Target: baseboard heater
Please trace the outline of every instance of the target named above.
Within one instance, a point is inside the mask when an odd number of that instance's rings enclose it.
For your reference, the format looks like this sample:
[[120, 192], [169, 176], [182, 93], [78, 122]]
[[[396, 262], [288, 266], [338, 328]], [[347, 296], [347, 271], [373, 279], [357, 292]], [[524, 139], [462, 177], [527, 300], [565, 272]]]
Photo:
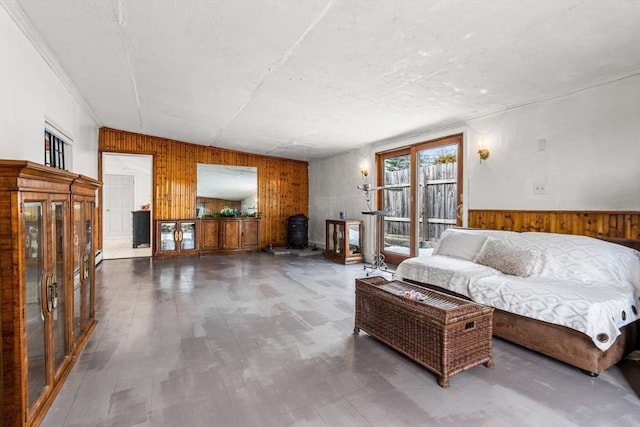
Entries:
[[95, 265], [98, 265], [101, 261], [102, 263], [103, 257], [103, 251], [101, 250], [97, 250], [95, 254]]

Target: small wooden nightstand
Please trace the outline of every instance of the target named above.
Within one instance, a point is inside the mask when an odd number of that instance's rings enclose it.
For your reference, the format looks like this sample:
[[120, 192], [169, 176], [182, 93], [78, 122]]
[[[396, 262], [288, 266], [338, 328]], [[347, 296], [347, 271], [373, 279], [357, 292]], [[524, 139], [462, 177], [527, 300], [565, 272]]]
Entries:
[[363, 262], [363, 226], [362, 221], [356, 220], [326, 220], [326, 234], [325, 257], [334, 261], [346, 264], [358, 263]]

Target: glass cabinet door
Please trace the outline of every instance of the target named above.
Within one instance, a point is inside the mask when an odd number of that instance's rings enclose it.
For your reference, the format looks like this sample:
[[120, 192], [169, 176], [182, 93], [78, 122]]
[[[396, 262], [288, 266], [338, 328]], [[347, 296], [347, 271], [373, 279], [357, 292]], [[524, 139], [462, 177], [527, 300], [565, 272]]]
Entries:
[[83, 314], [83, 320], [87, 322], [93, 318], [94, 314], [91, 309], [91, 301], [93, 289], [93, 278], [91, 274], [91, 267], [90, 263], [94, 262], [93, 237], [93, 220], [94, 204], [91, 202], [84, 203], [85, 211], [83, 212], [84, 226], [84, 253], [83, 264], [85, 281], [83, 286], [84, 290], [83, 301], [83, 306], [82, 310]]
[[176, 251], [176, 223], [175, 222], [171, 223], [160, 223], [160, 251]]
[[336, 245], [337, 243], [337, 239], [335, 238], [337, 231], [336, 224], [334, 223], [327, 223], [327, 246], [326, 250], [329, 252], [338, 252]]
[[53, 348], [54, 372], [57, 372], [68, 353], [66, 321], [67, 317], [66, 312], [66, 297], [65, 293], [66, 265], [65, 249], [66, 223], [67, 216], [65, 214], [67, 208], [65, 202], [60, 201], [51, 202], [51, 215], [52, 219], [51, 224], [51, 252], [53, 260], [53, 276], [48, 286], [49, 303], [52, 315], [53, 329]]
[[156, 235], [156, 241], [160, 242], [156, 245], [156, 255], [162, 254], [167, 255], [178, 255], [182, 252], [195, 252], [198, 248], [198, 238], [196, 235], [198, 226], [197, 221], [191, 220], [186, 220], [182, 221], [178, 220], [160, 220], [155, 223]]
[[333, 232], [332, 236], [333, 244], [336, 253], [343, 253], [344, 249], [344, 225], [340, 223], [335, 223]]
[[93, 249], [93, 210], [94, 204], [81, 201], [74, 201], [73, 208], [73, 270], [74, 274], [73, 307], [73, 327], [74, 341], [76, 341], [87, 331], [91, 324], [90, 321], [94, 315], [91, 309], [92, 286], [93, 278], [91, 275], [91, 264], [94, 260]]
[[180, 229], [181, 233], [180, 238], [180, 246], [181, 250], [194, 250], [196, 246], [195, 237], [195, 226], [196, 228], [195, 222], [183, 222]]
[[360, 230], [360, 226], [359, 222], [354, 224], [348, 224], [349, 252], [349, 256], [361, 253]]
[[43, 306], [43, 281], [45, 281], [45, 264], [43, 248], [44, 243], [43, 234], [43, 210], [44, 204], [40, 202], [25, 202], [23, 206], [23, 216], [25, 235], [24, 249], [25, 267], [24, 283], [26, 288], [26, 335], [28, 404], [30, 408], [37, 400], [46, 384], [45, 339], [45, 310]]
[[74, 276], [73, 283], [73, 332], [74, 340], [76, 340], [81, 336], [82, 330], [82, 319], [81, 315], [82, 307], [82, 285], [84, 272], [82, 263], [83, 253], [81, 246], [83, 221], [82, 216], [82, 203], [77, 201], [73, 205], [73, 272]]

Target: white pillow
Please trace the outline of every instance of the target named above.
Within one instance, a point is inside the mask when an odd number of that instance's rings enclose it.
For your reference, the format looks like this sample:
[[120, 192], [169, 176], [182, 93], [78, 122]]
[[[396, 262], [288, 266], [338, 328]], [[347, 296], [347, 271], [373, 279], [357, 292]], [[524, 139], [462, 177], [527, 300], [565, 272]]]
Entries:
[[487, 238], [483, 233], [476, 232], [465, 230], [450, 228], [444, 231], [433, 252], [433, 255], [443, 255], [473, 261], [480, 251]]
[[494, 268], [506, 274], [524, 277], [528, 277], [532, 272], [538, 259], [542, 254], [540, 251], [528, 249], [520, 249], [506, 242], [491, 238], [487, 239], [474, 261], [474, 262]]

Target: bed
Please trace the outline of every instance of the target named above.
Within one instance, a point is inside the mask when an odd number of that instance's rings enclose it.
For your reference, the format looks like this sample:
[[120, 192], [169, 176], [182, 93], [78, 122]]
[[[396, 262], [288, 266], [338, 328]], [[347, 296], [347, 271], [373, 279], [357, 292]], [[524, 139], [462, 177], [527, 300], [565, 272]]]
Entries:
[[639, 342], [640, 272], [640, 252], [631, 248], [639, 243], [618, 238], [614, 243], [583, 236], [490, 230], [449, 229], [445, 232], [431, 254], [406, 260], [397, 267], [394, 277], [400, 279], [467, 298], [496, 308], [493, 329], [495, 335], [579, 368], [591, 375], [597, 375], [623, 358], [637, 347]]

